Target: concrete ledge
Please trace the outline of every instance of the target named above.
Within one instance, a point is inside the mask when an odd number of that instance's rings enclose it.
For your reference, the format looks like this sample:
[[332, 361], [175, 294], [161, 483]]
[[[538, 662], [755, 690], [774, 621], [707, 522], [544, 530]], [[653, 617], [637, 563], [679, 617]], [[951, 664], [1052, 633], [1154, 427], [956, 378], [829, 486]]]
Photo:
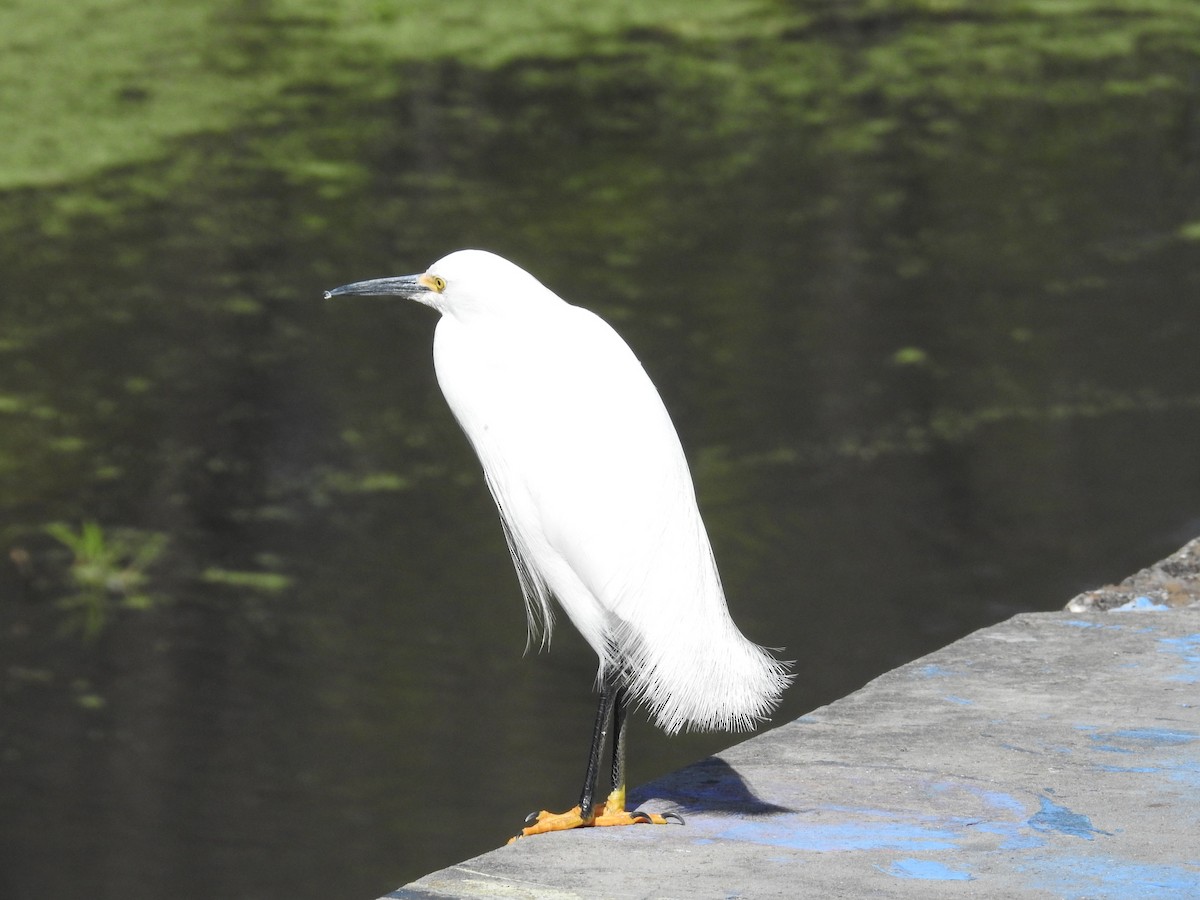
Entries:
[[472, 897], [638, 898], [823, 897], [990, 897], [1155, 898], [1200, 896], [1200, 607], [1196, 602], [1200, 540], [1156, 566], [1107, 591], [1127, 612], [1070, 611], [1020, 615], [886, 674], [841, 700], [643, 787], [632, 798], [651, 809], [680, 811], [689, 825], [585, 830], [530, 838], [426, 876], [387, 896], [391, 898]]

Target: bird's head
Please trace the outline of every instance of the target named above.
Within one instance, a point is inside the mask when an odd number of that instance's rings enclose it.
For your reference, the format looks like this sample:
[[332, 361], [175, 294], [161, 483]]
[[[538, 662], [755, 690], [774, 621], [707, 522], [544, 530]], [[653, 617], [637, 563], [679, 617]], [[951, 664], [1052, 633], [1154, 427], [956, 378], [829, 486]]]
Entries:
[[530, 274], [502, 257], [487, 251], [467, 249], [456, 251], [437, 261], [421, 274], [380, 278], [345, 285], [325, 292], [325, 299], [344, 296], [396, 296], [417, 301], [437, 309], [444, 314], [460, 317], [472, 314], [518, 312], [549, 301], [562, 302]]

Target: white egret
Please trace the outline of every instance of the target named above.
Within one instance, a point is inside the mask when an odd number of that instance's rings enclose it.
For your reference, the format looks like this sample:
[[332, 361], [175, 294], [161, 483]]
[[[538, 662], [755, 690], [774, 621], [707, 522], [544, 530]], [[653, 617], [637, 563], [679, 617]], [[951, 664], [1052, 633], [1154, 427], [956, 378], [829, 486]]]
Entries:
[[[731, 619], [680, 441], [659, 395], [632, 351], [610, 326], [592, 312], [566, 303], [524, 270], [495, 254], [465, 249], [443, 257], [422, 274], [357, 282], [326, 292], [326, 298], [350, 295], [397, 296], [426, 304], [441, 313], [433, 341], [436, 377], [452, 412], [476, 451], [497, 507], [525, 600], [531, 639], [540, 631], [546, 644], [551, 634], [553, 596], [599, 658], [600, 703], [580, 803], [569, 812], [530, 814], [522, 835], [582, 826], [665, 822], [664, 817], [625, 809], [625, 723], [628, 704], [644, 705], [655, 723], [670, 735], [684, 728], [746, 730], [769, 715], [790, 680], [786, 665], [744, 637]], [[595, 802], [596, 778], [612, 720], [612, 788], [605, 801]]]

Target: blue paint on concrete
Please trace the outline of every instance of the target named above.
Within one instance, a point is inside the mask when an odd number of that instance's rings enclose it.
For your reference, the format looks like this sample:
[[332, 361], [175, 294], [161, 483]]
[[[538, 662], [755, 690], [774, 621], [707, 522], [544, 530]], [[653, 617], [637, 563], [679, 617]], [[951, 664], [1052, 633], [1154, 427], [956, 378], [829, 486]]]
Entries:
[[876, 866], [882, 871], [894, 877], [909, 879], [949, 881], [968, 881], [974, 879], [970, 873], [951, 869], [939, 861], [915, 859], [911, 858], [896, 861], [886, 869]]
[[972, 705], [976, 701], [952, 695], [948, 695], [942, 698], [947, 702], [959, 705]]
[[1060, 624], [1069, 627], [1084, 629], [1115, 630], [1121, 630], [1125, 627], [1123, 625], [1084, 620], [1063, 620]]
[[1193, 634], [1177, 638], [1164, 638], [1159, 640], [1159, 651], [1173, 654], [1179, 657], [1182, 664], [1181, 671], [1173, 675], [1169, 676], [1167, 680], [1189, 683], [1195, 683], [1200, 680], [1200, 634]]
[[1007, 742], [1003, 742], [998, 745], [1001, 749], [1030, 754], [1035, 754], [1037, 751], [1022, 747]]
[[1101, 765], [1094, 767], [1102, 772], [1117, 773], [1147, 774], [1154, 773], [1161, 771], [1159, 768], [1153, 767], [1124, 766], [1106, 765]]
[[1200, 733], [1188, 730], [1159, 728], [1136, 728], [1102, 732], [1091, 726], [1075, 726], [1081, 730], [1087, 731], [1093, 743], [1092, 748], [1097, 751], [1136, 757], [1140, 765], [1094, 764], [1095, 771], [1119, 774], [1146, 774], [1166, 776], [1171, 782], [1186, 785], [1193, 789], [1200, 789], [1200, 737]]
[[982, 821], [968, 820], [964, 822], [964, 837], [972, 833], [992, 834], [1003, 838], [997, 849], [1008, 851], [1039, 848], [1045, 845], [1046, 840], [1029, 829], [1026, 817], [1026, 803], [1011, 794], [958, 782], [954, 786], [965, 790], [981, 799], [989, 808], [1007, 816]]
[[956, 673], [943, 667], [933, 664], [929, 664], [918, 670], [921, 676], [927, 678], [954, 676]]
[[[704, 836], [709, 839], [740, 841], [812, 853], [897, 850], [915, 854], [945, 851], [979, 850], [981, 837], [995, 835], [994, 849], [1005, 851], [1038, 849], [1046, 844], [1045, 831], [1084, 827], [1070, 818], [1071, 812], [1063, 809], [1054, 821], [1057, 829], [1038, 827], [1040, 812], [1030, 821], [1028, 800], [981, 785], [954, 780], [930, 782], [925, 788], [933, 794], [964, 792], [980, 799], [979, 814], [951, 816], [931, 815], [907, 811], [828, 805], [790, 814], [762, 818], [713, 821], [715, 827]], [[696, 822], [700, 829], [707, 823]]]
[[[970, 828], [970, 832], [996, 835], [1004, 839], [998, 844], [998, 849], [1006, 851], [1039, 848], [1046, 844], [1046, 840], [1026, 828], [1027, 823], [1023, 820], [1018, 822], [1010, 821], [972, 822]], [[1023, 805], [1020, 809], [1022, 816], [1024, 811]], [[966, 849], [960, 845], [959, 850]]]
[[1021, 815], [1024, 811], [1024, 804], [1014, 796], [1000, 791], [981, 790], [977, 792], [991, 807], [1004, 810], [1015, 815]]
[[1160, 638], [1159, 643], [1163, 646], [1176, 652], [1189, 652], [1200, 653], [1200, 634], [1193, 634], [1175, 638]]
[[1168, 777], [1171, 782], [1184, 785], [1192, 792], [1200, 792], [1200, 764], [1193, 763], [1187, 766], [1181, 767], [1169, 773]]
[[1124, 754], [1140, 754], [1153, 749], [1184, 746], [1200, 740], [1200, 734], [1190, 731], [1155, 728], [1128, 729], [1106, 732], [1100, 732], [1089, 726], [1075, 726], [1079, 729], [1094, 732], [1088, 735], [1094, 743], [1093, 749], [1104, 752]]
[[801, 820], [795, 816], [777, 816], [761, 821], [743, 821], [719, 831], [719, 838], [814, 852], [824, 852], [858, 850], [890, 850], [929, 851], [954, 849], [959, 836], [952, 830], [933, 823], [897, 820], [836, 822], [827, 824]]
[[1109, 833], [1096, 829], [1087, 816], [1074, 812], [1067, 808], [1055, 803], [1044, 795], [1040, 800], [1041, 810], [1028, 820], [1030, 827], [1043, 832], [1057, 832], [1091, 841], [1096, 834], [1109, 835]]
[[1003, 851], [1024, 850], [1037, 849], [1045, 846], [1047, 842], [1046, 840], [1033, 834], [1017, 832], [1005, 840], [999, 845], [999, 849]]
[[1030, 876], [1030, 886], [1066, 900], [1175, 900], [1179, 898], [1200, 896], [1200, 867], [1194, 865], [1144, 865], [1110, 857], [1093, 857], [1055, 856], [1031, 859], [1017, 866], [1017, 870]]
[[[937, 816], [906, 811], [832, 805], [763, 818], [717, 820], [709, 833], [695, 835], [703, 841], [731, 840], [812, 853], [856, 851], [899, 851], [910, 854], [879, 870], [891, 877], [922, 880], [970, 880], [975, 877], [958, 857], [951, 857], [948, 864], [922, 857], [929, 853], [979, 851], [985, 835], [995, 836], [994, 851], [1019, 853], [1031, 863], [1025, 869], [1063, 896], [1155, 898], [1193, 887], [1186, 878], [1200, 878], [1200, 867], [1190, 874], [1186, 867], [1133, 866], [1113, 859], [1089, 872], [1080, 882], [1069, 882], [1069, 867], [1057, 872], [1057, 856], [1036, 856], [1064, 837], [1091, 842], [1113, 834], [1096, 827], [1089, 816], [1073, 810], [1053, 796], [1055, 791], [1048, 786], [1038, 798], [1038, 810], [1029, 816], [1028, 800], [999, 790], [952, 779], [929, 782], [925, 789], [936, 795], [963, 791], [980, 799], [978, 816]], [[1095, 726], [1076, 726], [1097, 741], [1122, 742], [1144, 747], [1178, 748], [1200, 741], [1200, 734], [1173, 729], [1139, 728], [1099, 733]], [[1195, 776], [1200, 766], [1190, 762], [1181, 765], [1128, 766], [1095, 766], [1097, 772], [1148, 775], [1178, 771]], [[1063, 893], [1066, 885], [1087, 883], [1078, 893]]]
[[1141, 754], [1151, 750], [1188, 745], [1200, 740], [1200, 734], [1187, 730], [1155, 728], [1136, 728], [1101, 732], [1096, 726], [1076, 724], [1076, 729], [1087, 733], [1093, 743], [1092, 749], [1103, 752], [1121, 754]]
[[1142, 728], [1140, 729], [1128, 729], [1110, 732], [1110, 739], [1126, 740], [1141, 743], [1163, 745], [1178, 745], [1189, 744], [1200, 739], [1200, 734], [1189, 731], [1155, 728]]
[[1147, 596], [1139, 596], [1121, 605], [1112, 609], [1111, 612], [1146, 611], [1167, 611], [1171, 608], [1167, 604], [1160, 603]]

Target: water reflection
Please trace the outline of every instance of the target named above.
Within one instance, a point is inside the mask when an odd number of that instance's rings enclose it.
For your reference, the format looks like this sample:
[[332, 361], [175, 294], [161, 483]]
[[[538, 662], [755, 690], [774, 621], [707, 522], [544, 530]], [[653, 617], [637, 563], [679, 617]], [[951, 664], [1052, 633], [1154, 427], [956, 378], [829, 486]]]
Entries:
[[[0, 307], [0, 525], [11, 564], [0, 568], [3, 719], [0, 723], [0, 894], [7, 896], [373, 896], [424, 872], [500, 844], [530, 809], [572, 801], [591, 715], [592, 654], [565, 626], [549, 656], [525, 658], [522, 605], [489, 497], [431, 376], [432, 313], [388, 303], [322, 304], [321, 288], [356, 277], [419, 269], [456, 246], [484, 246], [517, 260], [561, 294], [608, 317], [640, 355], [669, 405], [689, 453], [735, 616], [748, 636], [800, 660], [780, 722], [853, 689], [875, 674], [1018, 610], [1058, 607], [1075, 591], [1128, 573], [1182, 543], [1197, 524], [1194, 448], [1200, 435], [1194, 228], [1200, 123], [1185, 85], [1197, 61], [1137, 17], [1118, 60], [1085, 54], [1087, 16], [1039, 24], [1060, 43], [1020, 31], [1027, 23], [901, 20], [820, 29], [798, 20], [782, 39], [696, 43], [638, 32], [625, 53], [518, 59], [488, 71], [453, 62], [387, 63], [320, 85], [308, 74], [251, 124], [177, 142], [168, 158], [61, 187], [9, 192], [0, 215], [6, 291]], [[165, 537], [161, 555], [145, 565], [148, 591], [169, 600], [147, 610], [115, 606], [90, 642], [63, 630], [72, 549], [44, 529], [52, 522]], [[722, 748], [728, 736], [664, 737], [639, 723], [631, 736], [631, 779], [643, 781]]]

